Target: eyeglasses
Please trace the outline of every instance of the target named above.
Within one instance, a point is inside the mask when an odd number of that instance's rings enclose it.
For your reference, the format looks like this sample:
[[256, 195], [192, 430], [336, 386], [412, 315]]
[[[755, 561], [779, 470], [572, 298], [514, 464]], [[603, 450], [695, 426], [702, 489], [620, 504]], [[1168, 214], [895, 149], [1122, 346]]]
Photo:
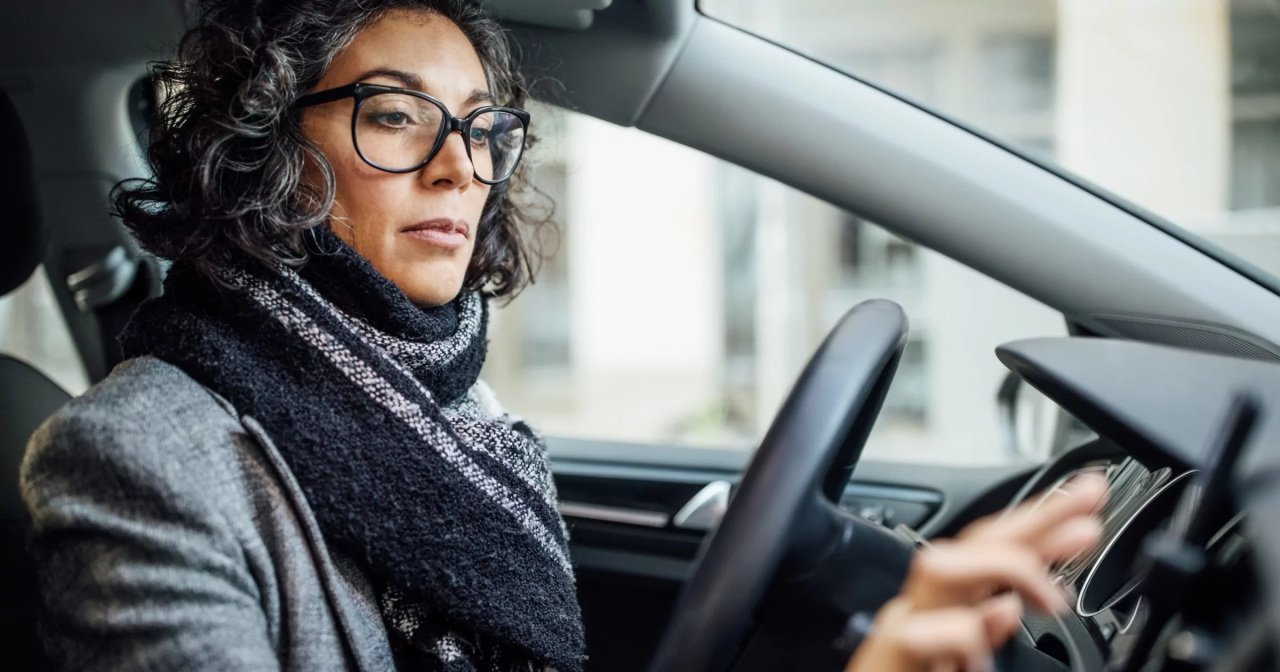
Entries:
[[424, 93], [409, 89], [361, 83], [357, 83], [302, 96], [294, 105], [299, 108], [323, 104], [350, 97], [355, 99], [352, 117], [352, 138], [357, 154], [370, 166], [390, 173], [408, 173], [420, 170], [436, 156], [452, 132], [461, 131], [476, 180], [489, 185], [502, 183], [512, 176], [523, 153], [530, 116], [528, 112], [512, 108], [493, 106], [480, 107], [464, 118], [453, 117], [443, 103]]

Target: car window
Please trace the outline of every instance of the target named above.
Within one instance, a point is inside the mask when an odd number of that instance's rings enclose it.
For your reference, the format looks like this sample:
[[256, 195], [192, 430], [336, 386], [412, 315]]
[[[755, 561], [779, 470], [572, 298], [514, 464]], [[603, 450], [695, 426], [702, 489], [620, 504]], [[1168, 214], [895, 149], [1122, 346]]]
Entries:
[[1209, 0], [1193, 2], [1154, 2], [1119, 0], [700, 0], [700, 9], [712, 17], [763, 36], [1036, 153], [1246, 259], [1273, 275], [1280, 274], [1280, 88], [1280, 5], [1272, 0]]
[[538, 107], [533, 118], [542, 142], [530, 157], [536, 185], [555, 202], [560, 236], [546, 241], [555, 253], [534, 285], [509, 304], [494, 311], [485, 377], [507, 405], [550, 435], [647, 443], [682, 444], [749, 450], [756, 445], [806, 362], [837, 320], [854, 305], [871, 298], [890, 298], [904, 307], [911, 321], [911, 338], [865, 455], [882, 459], [957, 464], [995, 464], [1014, 459], [1003, 437], [995, 396], [1006, 372], [993, 355], [994, 346], [1016, 338], [1065, 334], [1062, 315], [952, 260], [898, 237], [875, 224], [774, 181], [667, 140], [585, 116]]

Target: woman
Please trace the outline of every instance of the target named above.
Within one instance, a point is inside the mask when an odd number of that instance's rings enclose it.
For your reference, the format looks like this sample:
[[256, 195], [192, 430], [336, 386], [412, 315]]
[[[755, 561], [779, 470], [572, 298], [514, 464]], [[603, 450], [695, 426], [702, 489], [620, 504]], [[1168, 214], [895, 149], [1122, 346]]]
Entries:
[[[581, 670], [583, 635], [566, 540], [542, 443], [529, 426], [504, 411], [478, 376], [486, 351], [487, 299], [512, 296], [531, 279], [536, 256], [524, 242], [533, 223], [517, 204], [529, 116], [519, 109], [526, 95], [503, 34], [473, 3], [459, 0], [281, 0], [274, 2], [209, 0], [172, 62], [157, 69], [158, 86], [168, 94], [157, 113], [149, 151], [154, 180], [120, 185], [116, 210], [146, 249], [173, 262], [163, 297], [144, 303], [120, 341], [130, 360], [50, 420], [34, 437], [22, 473], [22, 491], [33, 518], [44, 600], [46, 648], [63, 668]], [[1055, 513], [1034, 512], [989, 526], [945, 552], [975, 561], [956, 570], [922, 560], [854, 664], [857, 670], [909, 670], [938, 661], [971, 671], [1008, 633], [1020, 603], [994, 594], [1009, 587], [1043, 607], [1049, 603], [1045, 564], [1089, 542], [1088, 496]], [[912, 624], [937, 617], [989, 624], [981, 642], [959, 636], [946, 648], [911, 641]], [[978, 561], [989, 548], [1018, 549], [1015, 566]]]

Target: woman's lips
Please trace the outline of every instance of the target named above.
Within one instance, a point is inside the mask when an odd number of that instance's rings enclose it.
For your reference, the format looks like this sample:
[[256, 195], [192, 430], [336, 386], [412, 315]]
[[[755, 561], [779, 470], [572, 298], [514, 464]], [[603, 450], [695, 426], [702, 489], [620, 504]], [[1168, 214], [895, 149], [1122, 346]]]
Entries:
[[437, 218], [420, 222], [404, 229], [401, 233], [405, 234], [417, 240], [449, 249], [455, 249], [463, 247], [467, 242], [469, 231], [469, 226], [465, 221], [445, 218]]

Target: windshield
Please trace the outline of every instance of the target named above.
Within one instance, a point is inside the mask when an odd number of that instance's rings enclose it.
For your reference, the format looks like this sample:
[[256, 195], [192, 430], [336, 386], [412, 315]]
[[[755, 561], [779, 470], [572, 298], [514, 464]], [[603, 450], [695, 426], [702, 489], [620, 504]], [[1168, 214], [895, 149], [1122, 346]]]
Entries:
[[1273, 275], [1280, 273], [1280, 140], [1280, 0], [1210, 0], [1157, 2], [1132, 0], [701, 0], [701, 9], [710, 16], [762, 36], [999, 137], [1017, 147], [1047, 159], [1239, 255]]

